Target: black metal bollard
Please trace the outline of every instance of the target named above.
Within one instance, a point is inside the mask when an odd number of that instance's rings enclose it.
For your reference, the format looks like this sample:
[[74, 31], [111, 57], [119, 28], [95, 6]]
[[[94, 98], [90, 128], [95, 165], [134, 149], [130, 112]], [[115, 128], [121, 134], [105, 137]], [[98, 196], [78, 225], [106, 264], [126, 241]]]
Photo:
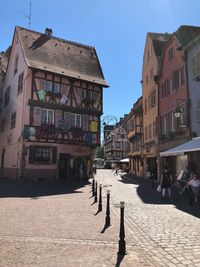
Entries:
[[93, 177], [92, 186], [92, 196], [96, 195], [95, 194], [95, 179]]
[[106, 213], [105, 226], [108, 227], [110, 226], [110, 190], [107, 190], [107, 204]]
[[98, 211], [102, 211], [102, 186], [100, 183], [99, 188], [99, 198]]
[[94, 199], [94, 203], [98, 202], [97, 201], [97, 192], [98, 194], [97, 189], [97, 182], [96, 180], [95, 186], [95, 190]]
[[126, 251], [125, 233], [124, 224], [124, 202], [120, 202], [120, 228], [119, 239], [120, 237], [119, 242], [119, 249], [118, 254], [121, 255], [125, 255], [127, 254]]

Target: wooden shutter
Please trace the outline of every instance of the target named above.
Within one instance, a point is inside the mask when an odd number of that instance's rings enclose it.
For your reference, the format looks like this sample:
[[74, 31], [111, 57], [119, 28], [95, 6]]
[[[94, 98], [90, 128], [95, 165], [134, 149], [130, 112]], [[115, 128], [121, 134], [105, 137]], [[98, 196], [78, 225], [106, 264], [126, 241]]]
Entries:
[[192, 56], [192, 70], [193, 78], [196, 78], [198, 75], [198, 67], [197, 62], [197, 58], [196, 54], [193, 58]]
[[53, 147], [52, 152], [52, 163], [55, 164], [57, 160], [57, 147]]
[[29, 149], [29, 163], [32, 164], [35, 162], [35, 146], [30, 146]]
[[40, 126], [41, 124], [41, 108], [38, 107], [34, 107], [34, 126]]
[[83, 126], [82, 124], [83, 131], [88, 131], [89, 125], [89, 116], [87, 114], [83, 114]]

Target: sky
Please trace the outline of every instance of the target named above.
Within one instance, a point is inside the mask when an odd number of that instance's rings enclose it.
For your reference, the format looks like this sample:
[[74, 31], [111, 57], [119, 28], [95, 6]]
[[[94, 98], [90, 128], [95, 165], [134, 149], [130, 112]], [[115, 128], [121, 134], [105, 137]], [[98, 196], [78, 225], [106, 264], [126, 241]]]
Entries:
[[[143, 54], [147, 32], [171, 33], [175, 31], [182, 25], [191, 25], [200, 26], [200, 0], [56, 0], [31, 0], [32, 6], [31, 29], [43, 33], [46, 27], [52, 28], [54, 36], [81, 43], [93, 46], [95, 47], [101, 64], [104, 76], [110, 88], [104, 88], [103, 97], [103, 112], [102, 119], [107, 123], [113, 124], [115, 118], [118, 120], [130, 111], [133, 105], [142, 94], [142, 90], [141, 85]], [[4, 51], [11, 44], [15, 25], [28, 28], [29, 0], [0, 0], [1, 5], [0, 28], [0, 51]]]

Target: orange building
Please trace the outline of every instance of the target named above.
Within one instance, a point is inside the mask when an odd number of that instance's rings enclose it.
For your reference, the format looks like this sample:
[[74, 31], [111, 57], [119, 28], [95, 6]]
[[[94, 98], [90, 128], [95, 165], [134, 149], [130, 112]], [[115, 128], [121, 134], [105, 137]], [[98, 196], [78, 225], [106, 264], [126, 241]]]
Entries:
[[143, 109], [143, 147], [142, 151], [144, 163], [144, 169], [145, 177], [148, 168], [154, 169], [160, 166], [157, 164], [158, 146], [158, 141], [159, 113], [158, 83], [158, 74], [161, 54], [164, 46], [166, 42], [170, 36], [169, 34], [151, 33], [147, 33], [146, 41], [145, 46], [143, 57], [142, 76], [142, 87]]

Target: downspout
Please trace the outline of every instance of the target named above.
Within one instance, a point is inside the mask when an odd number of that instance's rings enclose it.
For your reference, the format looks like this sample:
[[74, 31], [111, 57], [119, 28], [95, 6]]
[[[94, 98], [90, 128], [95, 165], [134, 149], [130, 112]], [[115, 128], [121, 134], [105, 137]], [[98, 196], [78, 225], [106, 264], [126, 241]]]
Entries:
[[192, 138], [191, 125], [191, 105], [190, 94], [189, 90], [188, 73], [187, 55], [188, 56], [186, 51], [184, 51], [185, 65], [186, 80], [187, 100], [186, 104], [187, 112], [187, 125], [189, 136], [188, 136], [190, 140]]

